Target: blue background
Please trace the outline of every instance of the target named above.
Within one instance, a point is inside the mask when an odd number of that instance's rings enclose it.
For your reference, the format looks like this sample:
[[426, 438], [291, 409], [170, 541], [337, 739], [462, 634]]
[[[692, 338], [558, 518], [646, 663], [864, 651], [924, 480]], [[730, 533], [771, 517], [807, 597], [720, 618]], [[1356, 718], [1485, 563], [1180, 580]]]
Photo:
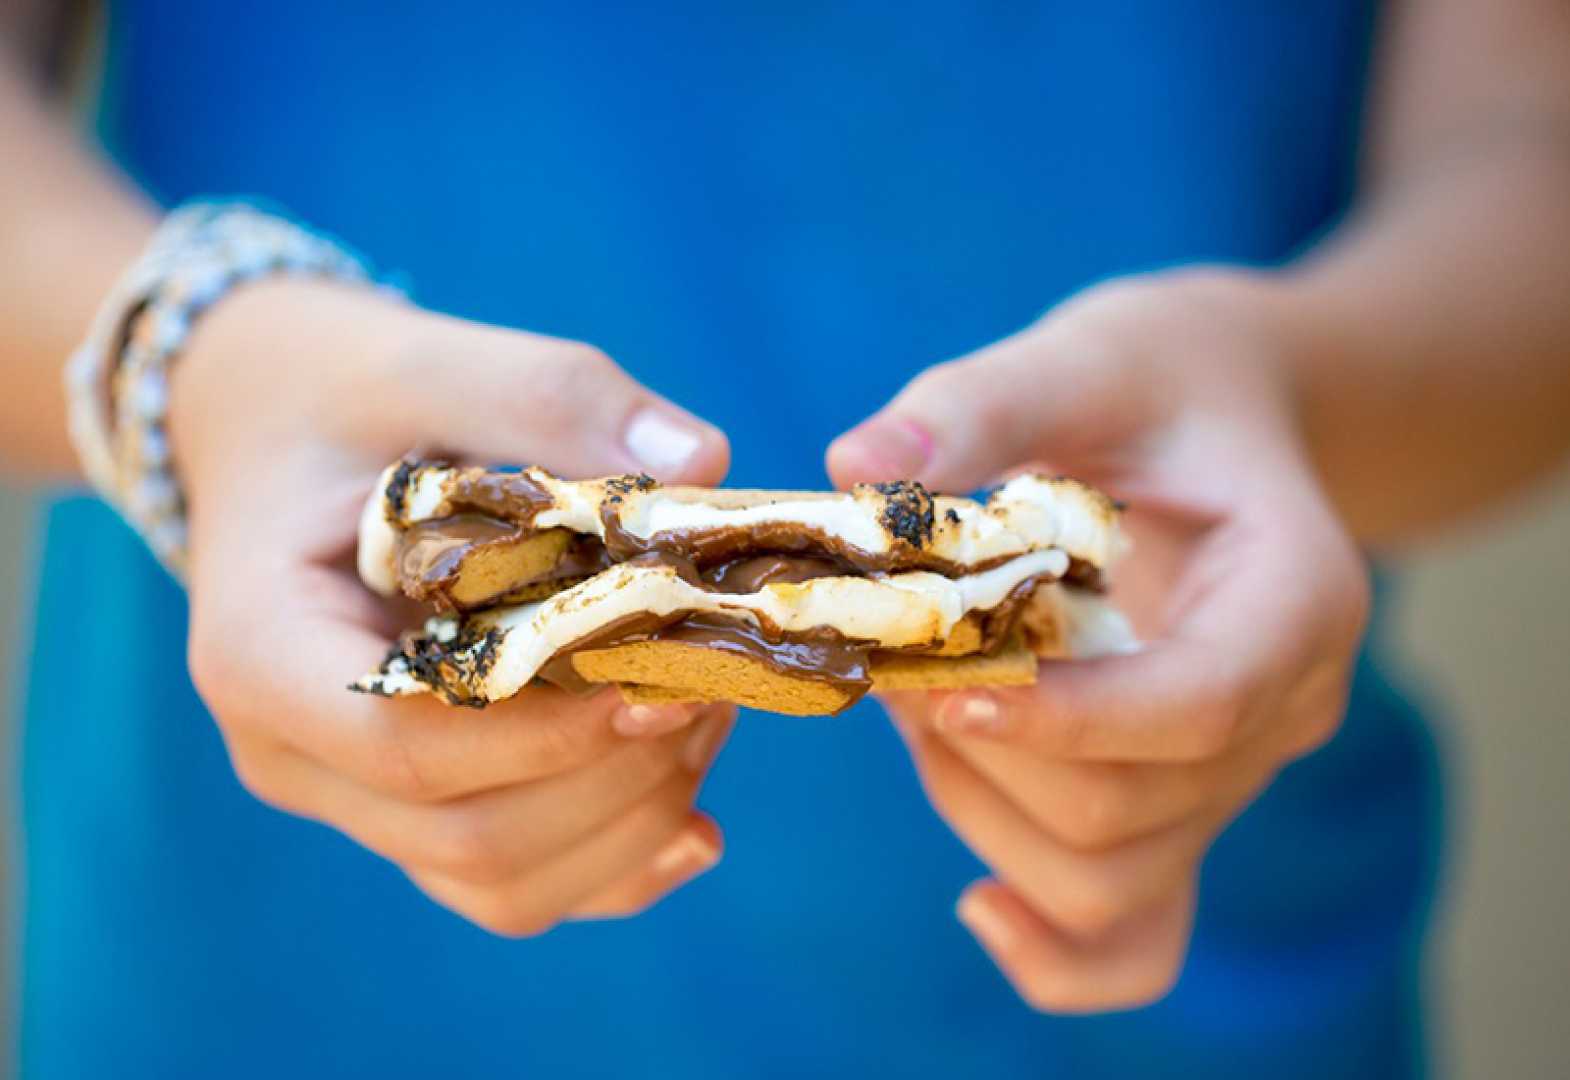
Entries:
[[[817, 486], [824, 446], [922, 368], [1018, 328], [1060, 297], [1107, 275], [1195, 259], [1280, 260], [1333, 221], [1348, 197], [1371, 12], [1359, 4], [723, 4], [222, 5], [143, 0], [114, 5], [102, 132], [121, 163], [165, 203], [210, 193], [266, 195], [414, 278], [422, 302], [467, 316], [595, 342], [647, 383], [728, 429], [740, 485]], [[756, 1076], [1402, 1076], [1420, 1068], [1416, 959], [1437, 853], [1437, 772], [1422, 723], [1366, 657], [1347, 725], [1331, 748], [1292, 768], [1222, 840], [1207, 862], [1191, 963], [1171, 998], [1139, 1013], [1075, 1020], [1038, 1017], [1023, 1007], [951, 915], [953, 897], [982, 870], [926, 807], [899, 741], [871, 706], [825, 721], [746, 716], [702, 796], [729, 836], [723, 865], [640, 920], [571, 927], [527, 943], [493, 939], [423, 899], [394, 869], [327, 830], [268, 811], [242, 792], [183, 670], [183, 600], [102, 504], [77, 498], [50, 513], [28, 702], [24, 768], [26, 871], [22, 1054], [25, 1075]]]

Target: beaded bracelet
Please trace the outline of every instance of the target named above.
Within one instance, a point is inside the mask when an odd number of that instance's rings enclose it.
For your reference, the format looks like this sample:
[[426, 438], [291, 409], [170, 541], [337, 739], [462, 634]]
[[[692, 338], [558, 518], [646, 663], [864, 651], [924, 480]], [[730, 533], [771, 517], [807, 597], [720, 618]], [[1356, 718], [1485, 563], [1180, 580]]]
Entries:
[[146, 249], [110, 292], [65, 371], [70, 435], [89, 481], [141, 535], [158, 558], [179, 579], [186, 564], [186, 503], [171, 456], [167, 427], [169, 367], [184, 346], [198, 316], [239, 285], [273, 274], [313, 275], [371, 284], [365, 262], [322, 235], [241, 202], [200, 202], [185, 205], [167, 216]]

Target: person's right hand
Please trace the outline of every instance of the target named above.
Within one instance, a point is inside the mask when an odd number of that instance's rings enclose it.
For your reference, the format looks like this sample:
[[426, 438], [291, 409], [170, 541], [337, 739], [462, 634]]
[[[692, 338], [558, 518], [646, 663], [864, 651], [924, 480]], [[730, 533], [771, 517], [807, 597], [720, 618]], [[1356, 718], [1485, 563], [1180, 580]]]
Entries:
[[387, 604], [362, 587], [351, 571], [358, 511], [383, 467], [414, 445], [475, 462], [537, 463], [569, 478], [644, 471], [663, 479], [714, 484], [727, 469], [725, 436], [636, 384], [604, 355], [585, 345], [437, 316], [364, 289], [282, 279], [244, 287], [206, 314], [172, 376], [171, 437], [190, 507], [190, 670], [196, 686], [218, 722], [241, 783], [268, 804], [329, 824], [399, 865], [428, 895], [493, 932], [515, 936], [541, 933], [564, 919], [636, 913], [718, 861], [718, 827], [692, 806], [697, 787], [734, 720], [730, 707], [627, 707], [613, 690], [583, 699], [536, 687], [481, 712], [454, 709], [429, 698], [390, 700], [349, 693], [345, 684], [376, 664], [398, 626]]

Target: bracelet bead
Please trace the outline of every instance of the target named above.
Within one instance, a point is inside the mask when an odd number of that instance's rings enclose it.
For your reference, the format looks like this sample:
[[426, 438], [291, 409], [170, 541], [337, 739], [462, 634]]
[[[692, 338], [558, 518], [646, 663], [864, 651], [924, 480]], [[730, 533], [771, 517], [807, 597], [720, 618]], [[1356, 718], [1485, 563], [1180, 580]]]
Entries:
[[184, 498], [168, 441], [169, 372], [201, 314], [241, 284], [274, 274], [315, 275], [375, 286], [363, 261], [326, 237], [242, 202], [187, 204], [168, 215], [141, 256], [113, 287], [64, 372], [71, 436], [89, 481], [132, 525], [175, 577], [184, 577], [187, 536]]

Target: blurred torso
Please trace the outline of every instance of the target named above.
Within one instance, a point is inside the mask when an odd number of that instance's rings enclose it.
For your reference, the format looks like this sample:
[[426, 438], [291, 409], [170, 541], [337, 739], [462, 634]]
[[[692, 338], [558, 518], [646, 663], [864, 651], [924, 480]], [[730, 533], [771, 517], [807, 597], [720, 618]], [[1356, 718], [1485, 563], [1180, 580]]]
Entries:
[[[214, 4], [144, 0], [114, 6], [103, 132], [119, 160], [165, 203], [213, 193], [266, 195], [412, 277], [422, 302], [467, 316], [595, 342], [647, 383], [728, 429], [741, 485], [819, 486], [823, 446], [923, 367], [1016, 329], [1062, 296], [1105, 275], [1197, 258], [1278, 260], [1333, 218], [1347, 195], [1369, 21], [1360, 5], [788, 5], [420, 5]], [[395, 870], [332, 833], [256, 806], [238, 787], [180, 665], [184, 613], [176, 593], [99, 503], [61, 503], [51, 517], [30, 695], [25, 784], [28, 839], [24, 1065], [32, 1075], [260, 1075], [375, 1069], [387, 1075], [1111, 1075], [1183, 1075], [1218, 1056], [1240, 1075], [1397, 1075], [1413, 1061], [1408, 995], [1433, 853], [1433, 767], [1415, 718], [1365, 664], [1344, 736], [1284, 778], [1223, 840], [1208, 864], [1193, 958], [1174, 997], [1141, 1014], [1070, 1022], [1026, 1012], [950, 915], [953, 897], [981, 869], [928, 810], [897, 740], [871, 706], [830, 721], [746, 717], [702, 798], [729, 835], [723, 866], [638, 921], [567, 928], [535, 942], [496, 941], [423, 900]], [[84, 610], [97, 629], [72, 646], [100, 677], [72, 683], [59, 649]]]

